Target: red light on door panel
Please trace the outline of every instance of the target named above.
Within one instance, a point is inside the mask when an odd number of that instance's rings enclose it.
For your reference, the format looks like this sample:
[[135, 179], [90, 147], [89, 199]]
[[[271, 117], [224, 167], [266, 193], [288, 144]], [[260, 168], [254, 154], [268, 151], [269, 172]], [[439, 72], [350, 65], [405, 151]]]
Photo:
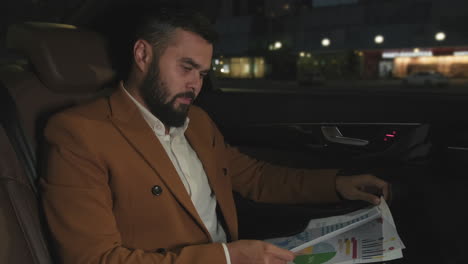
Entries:
[[393, 131], [386, 133], [385, 134], [384, 139], [382, 139], [386, 142], [392, 141], [396, 139], [397, 135], [397, 131], [393, 130]]

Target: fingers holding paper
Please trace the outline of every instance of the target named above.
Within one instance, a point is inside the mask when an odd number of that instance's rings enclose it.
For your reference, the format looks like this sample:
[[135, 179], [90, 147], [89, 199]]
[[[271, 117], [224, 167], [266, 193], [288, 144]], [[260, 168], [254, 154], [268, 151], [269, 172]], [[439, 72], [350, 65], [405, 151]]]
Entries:
[[344, 198], [350, 200], [362, 200], [376, 205], [380, 204], [380, 200], [379, 196], [383, 195], [384, 199], [388, 201], [390, 192], [389, 188], [389, 184], [385, 181], [376, 177], [376, 176], [369, 174], [359, 174], [361, 175], [345, 176], [338, 176], [336, 179], [336, 189], [339, 194]]

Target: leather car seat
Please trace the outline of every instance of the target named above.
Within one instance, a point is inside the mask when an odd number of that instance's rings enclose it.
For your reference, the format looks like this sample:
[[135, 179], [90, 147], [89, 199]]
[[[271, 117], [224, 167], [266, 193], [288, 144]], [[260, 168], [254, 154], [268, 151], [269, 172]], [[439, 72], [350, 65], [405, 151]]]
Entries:
[[0, 66], [0, 98], [1, 102], [0, 153], [0, 235], [0, 263], [53, 263], [47, 244], [47, 233], [43, 227], [35, 184], [40, 170], [42, 132], [49, 117], [58, 111], [76, 104], [108, 93], [115, 74], [110, 65], [104, 39], [96, 33], [69, 25], [29, 22], [10, 26], [7, 35], [7, 49], [21, 55], [14, 60]]

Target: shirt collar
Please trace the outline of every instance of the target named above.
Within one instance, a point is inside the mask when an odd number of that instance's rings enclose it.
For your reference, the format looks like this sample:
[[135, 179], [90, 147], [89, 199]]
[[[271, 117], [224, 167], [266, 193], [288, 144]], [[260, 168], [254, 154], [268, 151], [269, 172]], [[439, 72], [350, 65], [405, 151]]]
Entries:
[[[124, 89], [123, 90], [135, 104], [150, 127], [158, 136], [165, 136], [165, 127], [163, 123], [154, 115], [146, 108], [131, 95], [124, 87], [123, 82], [120, 82], [120, 89]], [[179, 127], [170, 127], [169, 131], [169, 135], [174, 136], [183, 135], [187, 128], [190, 120], [187, 116], [183, 126]]]

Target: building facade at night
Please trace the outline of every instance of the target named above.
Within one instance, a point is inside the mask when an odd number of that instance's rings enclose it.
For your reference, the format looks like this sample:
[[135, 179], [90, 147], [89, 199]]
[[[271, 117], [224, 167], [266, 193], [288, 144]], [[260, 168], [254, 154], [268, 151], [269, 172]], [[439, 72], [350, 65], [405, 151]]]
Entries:
[[216, 26], [221, 36], [216, 49], [217, 59], [223, 60], [223, 65], [213, 64], [217, 76], [235, 78], [268, 78], [301, 79], [305, 75], [318, 72], [328, 78], [341, 79], [359, 79], [402, 78], [416, 71], [437, 71], [449, 77], [463, 78], [468, 77], [468, 36], [464, 35], [462, 28], [468, 19], [468, 1], [458, 0], [418, 0], [414, 1], [396, 0], [392, 1], [376, 0], [263, 0], [259, 1], [251, 0], [224, 0]]

